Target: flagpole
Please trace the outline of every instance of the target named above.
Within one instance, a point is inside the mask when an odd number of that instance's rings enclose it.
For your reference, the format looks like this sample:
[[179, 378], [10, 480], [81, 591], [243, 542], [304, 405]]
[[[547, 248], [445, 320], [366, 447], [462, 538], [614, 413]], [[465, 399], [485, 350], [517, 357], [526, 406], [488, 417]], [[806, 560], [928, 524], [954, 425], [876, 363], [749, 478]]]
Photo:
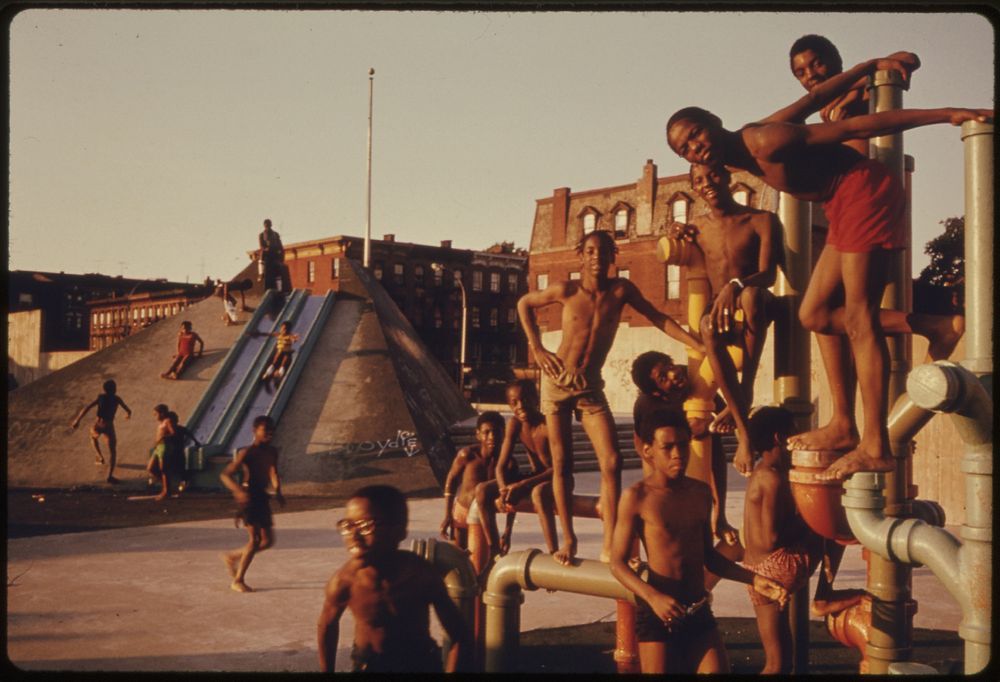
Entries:
[[374, 68], [370, 68], [368, 73], [369, 75], [369, 106], [368, 127], [367, 150], [367, 207], [366, 226], [363, 257], [363, 265], [366, 269], [370, 267], [371, 243], [371, 178], [372, 156], [372, 113], [373, 91], [373, 77], [375, 72]]

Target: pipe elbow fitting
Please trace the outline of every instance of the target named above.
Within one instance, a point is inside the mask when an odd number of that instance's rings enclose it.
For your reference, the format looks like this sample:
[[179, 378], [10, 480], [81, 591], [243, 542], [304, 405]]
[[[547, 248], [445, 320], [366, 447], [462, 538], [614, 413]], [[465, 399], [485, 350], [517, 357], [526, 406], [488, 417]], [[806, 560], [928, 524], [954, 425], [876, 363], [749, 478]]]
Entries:
[[525, 589], [533, 589], [528, 586], [527, 581], [528, 566], [534, 556], [542, 552], [534, 547], [520, 552], [508, 554], [498, 559], [489, 573], [483, 597], [484, 603], [492, 603], [496, 601], [506, 601], [515, 597]]
[[440, 542], [432, 538], [427, 540], [427, 549], [428, 559], [433, 563], [447, 569], [444, 580], [450, 596], [458, 598], [474, 597], [478, 593], [477, 576], [467, 553], [451, 543], [447, 542]]
[[915, 404], [925, 409], [954, 414], [956, 428], [965, 443], [974, 446], [984, 446], [992, 443], [992, 429], [993, 402], [991, 396], [976, 375], [956, 363], [945, 361], [938, 361], [913, 368], [907, 379], [907, 392]]

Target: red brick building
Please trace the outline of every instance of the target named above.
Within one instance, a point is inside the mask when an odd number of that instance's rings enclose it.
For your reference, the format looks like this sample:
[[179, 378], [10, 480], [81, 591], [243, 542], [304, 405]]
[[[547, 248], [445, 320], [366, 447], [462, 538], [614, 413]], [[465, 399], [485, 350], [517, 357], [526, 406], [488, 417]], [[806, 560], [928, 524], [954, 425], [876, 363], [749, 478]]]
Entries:
[[134, 290], [128, 294], [109, 297], [88, 302], [90, 325], [90, 350], [99, 350], [119, 341], [133, 333], [160, 320], [176, 315], [192, 303], [211, 295], [214, 287], [209, 283], [198, 285], [184, 285], [150, 291]]
[[[507, 242], [482, 251], [453, 248], [449, 239], [433, 245], [398, 242], [392, 234], [371, 241], [371, 261], [372, 271], [428, 347], [449, 373], [457, 379], [459, 374], [461, 327], [461, 292], [456, 282], [460, 280], [465, 287], [468, 309], [466, 363], [470, 368], [469, 386], [478, 389], [491, 386], [493, 390], [476, 390], [472, 398], [491, 401], [498, 399], [496, 388], [512, 377], [512, 368], [528, 361], [526, 342], [517, 322], [516, 301], [527, 291], [526, 254]], [[292, 288], [310, 288], [315, 294], [337, 289], [342, 258], [362, 260], [363, 238], [339, 235], [333, 237], [285, 245], [285, 260]]]

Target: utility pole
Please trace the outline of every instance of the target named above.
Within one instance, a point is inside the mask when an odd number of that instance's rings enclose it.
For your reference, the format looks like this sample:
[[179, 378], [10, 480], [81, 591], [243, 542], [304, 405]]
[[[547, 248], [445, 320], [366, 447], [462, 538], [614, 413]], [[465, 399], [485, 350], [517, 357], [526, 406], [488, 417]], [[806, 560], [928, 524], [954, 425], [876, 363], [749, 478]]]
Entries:
[[363, 265], [366, 269], [370, 267], [371, 243], [371, 178], [372, 156], [372, 123], [373, 101], [373, 77], [375, 72], [374, 68], [370, 68], [368, 73], [369, 75], [369, 107], [368, 126], [367, 149], [367, 203], [366, 226], [363, 257]]

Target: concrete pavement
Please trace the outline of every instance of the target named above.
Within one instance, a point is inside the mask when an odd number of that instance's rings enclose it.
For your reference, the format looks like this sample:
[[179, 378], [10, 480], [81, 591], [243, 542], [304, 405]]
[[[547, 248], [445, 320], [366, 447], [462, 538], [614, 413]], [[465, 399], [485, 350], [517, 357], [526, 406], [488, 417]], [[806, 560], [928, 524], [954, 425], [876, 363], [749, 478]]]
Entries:
[[[219, 552], [243, 545], [246, 531], [235, 529], [230, 519], [8, 540], [7, 634], [8, 658], [25, 670], [206, 671], [318, 671], [315, 626], [327, 579], [348, 557], [333, 524], [342, 516], [343, 508], [282, 514], [276, 506], [276, 547], [257, 556], [246, 579], [257, 591], [249, 595], [232, 592]], [[601, 598], [539, 591], [526, 593], [521, 617], [522, 631], [614, 619], [615, 603]], [[961, 615], [957, 604], [925, 567], [913, 570], [914, 596], [919, 605], [914, 621], [916, 627], [957, 630]], [[410, 501], [410, 538], [435, 537], [443, 514], [441, 498]], [[713, 608], [718, 617], [754, 617], [743, 585], [724, 581], [716, 587]], [[836, 586], [863, 587], [866, 573], [859, 546], [848, 547]], [[581, 557], [597, 558], [602, 534], [599, 520], [577, 519]], [[513, 551], [543, 545], [535, 516], [525, 513], [516, 522]], [[744, 480], [730, 468], [727, 512], [735, 526], [742, 520]], [[354, 627], [348, 612], [342, 618], [337, 670], [349, 670], [348, 653]], [[597, 473], [577, 474], [577, 491], [588, 495], [598, 492]], [[634, 470], [624, 472], [626, 486], [637, 479], [641, 472]]]

